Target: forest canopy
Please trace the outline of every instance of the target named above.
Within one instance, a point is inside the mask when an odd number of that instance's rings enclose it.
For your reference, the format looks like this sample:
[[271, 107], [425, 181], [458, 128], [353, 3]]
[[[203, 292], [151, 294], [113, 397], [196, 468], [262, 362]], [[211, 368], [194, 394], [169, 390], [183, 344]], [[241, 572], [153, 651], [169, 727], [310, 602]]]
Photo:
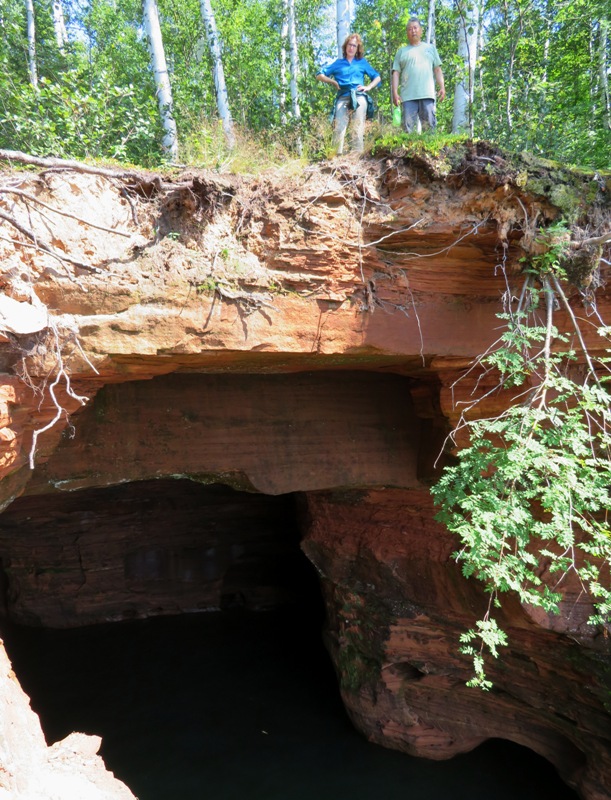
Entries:
[[[4, 45], [0, 53], [0, 147], [45, 156], [112, 159], [150, 166], [169, 160], [208, 163], [222, 160], [237, 130], [269, 149], [281, 145], [288, 152], [304, 152], [311, 157], [324, 154], [334, 93], [314, 80], [318, 70], [337, 55], [336, 18], [348, 8], [348, 29], [361, 34], [367, 59], [382, 75], [382, 85], [374, 92], [378, 108], [376, 126], [381, 131], [391, 120], [390, 71], [396, 49], [406, 42], [406, 20], [415, 15], [423, 21], [425, 37], [435, 42], [442, 59], [448, 98], [438, 106], [438, 131], [467, 133], [515, 151], [527, 150], [540, 156], [595, 169], [608, 168], [611, 137], [610, 68], [610, 11], [608, 0], [429, 0], [407, 4], [394, 0], [340, 0], [335, 5], [321, 0], [0, 0], [0, 31]], [[461, 85], [467, 108], [457, 109], [454, 100]]]

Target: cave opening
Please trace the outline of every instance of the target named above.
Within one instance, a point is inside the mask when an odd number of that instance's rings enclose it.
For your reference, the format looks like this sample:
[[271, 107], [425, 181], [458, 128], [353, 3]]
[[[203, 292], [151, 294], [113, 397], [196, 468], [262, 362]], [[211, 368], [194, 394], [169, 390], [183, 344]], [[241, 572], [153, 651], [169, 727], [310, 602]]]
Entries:
[[14, 544], [3, 561], [12, 621], [5, 619], [1, 630], [18, 676], [40, 717], [48, 742], [57, 741], [75, 730], [102, 735], [105, 764], [142, 800], [199, 799], [204, 794], [216, 799], [283, 800], [370, 800], [381, 795], [388, 800], [404, 798], [406, 791], [433, 800], [487, 798], [492, 794], [501, 800], [568, 800], [575, 797], [545, 760], [513, 743], [494, 741], [445, 763], [417, 759], [370, 744], [352, 727], [341, 701], [335, 675], [322, 641], [323, 609], [318, 576], [299, 548], [302, 499], [297, 493], [275, 497], [179, 480], [158, 480], [18, 499], [0, 519], [1, 538]]

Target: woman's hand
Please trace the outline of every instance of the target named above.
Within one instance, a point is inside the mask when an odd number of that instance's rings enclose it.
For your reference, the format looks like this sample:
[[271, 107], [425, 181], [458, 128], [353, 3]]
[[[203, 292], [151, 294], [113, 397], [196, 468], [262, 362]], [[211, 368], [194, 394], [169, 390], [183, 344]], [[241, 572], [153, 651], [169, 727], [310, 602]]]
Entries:
[[328, 84], [334, 87], [336, 91], [339, 91], [340, 87], [338, 82], [335, 79], [328, 77], [321, 73], [320, 73], [315, 77], [319, 81]]
[[382, 79], [378, 76], [365, 86], [366, 85], [358, 85], [356, 92], [364, 92], [368, 93], [377, 86]]

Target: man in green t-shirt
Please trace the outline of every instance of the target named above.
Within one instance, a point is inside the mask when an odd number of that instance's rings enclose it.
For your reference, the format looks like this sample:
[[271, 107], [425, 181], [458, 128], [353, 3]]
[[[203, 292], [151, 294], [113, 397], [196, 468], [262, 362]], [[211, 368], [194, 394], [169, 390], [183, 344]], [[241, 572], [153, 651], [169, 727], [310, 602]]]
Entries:
[[419, 117], [424, 131], [428, 128], [434, 130], [436, 126], [435, 103], [435, 81], [439, 87], [438, 94], [439, 100], [443, 101], [445, 97], [445, 89], [440, 57], [435, 46], [422, 41], [422, 26], [418, 19], [412, 17], [407, 24], [407, 36], [409, 44], [400, 48], [395, 57], [392, 70], [392, 96], [395, 106], [402, 105], [402, 117], [405, 130], [409, 133], [415, 129]]

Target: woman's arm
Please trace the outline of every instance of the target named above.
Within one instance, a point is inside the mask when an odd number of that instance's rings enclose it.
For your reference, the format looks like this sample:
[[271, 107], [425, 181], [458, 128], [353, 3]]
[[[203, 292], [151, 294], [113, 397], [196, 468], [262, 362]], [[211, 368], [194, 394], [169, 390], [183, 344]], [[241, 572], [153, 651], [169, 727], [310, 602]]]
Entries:
[[369, 84], [365, 85], [361, 85], [357, 87], [357, 91], [362, 92], [368, 92], [375, 88], [381, 81], [381, 77], [379, 75], [373, 79]]
[[377, 71], [363, 58], [363, 79], [365, 75], [371, 80], [367, 85], [362, 84], [357, 87], [357, 91], [362, 92], [368, 92], [375, 88], [381, 81], [381, 77]]
[[328, 77], [322, 73], [319, 73], [316, 77], [317, 80], [328, 84], [333, 86], [337, 90], [339, 90], [339, 84], [335, 79]]

